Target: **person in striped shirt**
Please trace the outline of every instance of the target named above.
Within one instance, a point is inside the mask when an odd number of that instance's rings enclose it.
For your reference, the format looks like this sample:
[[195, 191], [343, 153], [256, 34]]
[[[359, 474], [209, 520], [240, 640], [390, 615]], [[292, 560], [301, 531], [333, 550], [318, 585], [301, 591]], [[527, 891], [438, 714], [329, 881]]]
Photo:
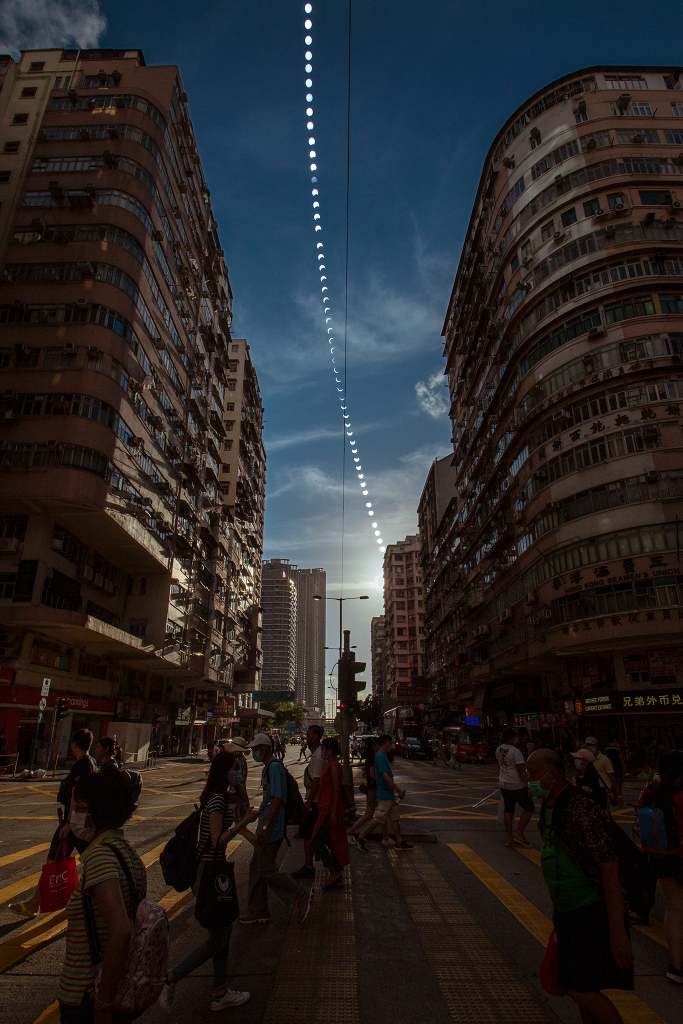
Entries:
[[[146, 891], [146, 873], [142, 861], [123, 836], [123, 826], [133, 813], [134, 805], [128, 788], [122, 776], [114, 771], [81, 775], [74, 788], [74, 798], [80, 806], [88, 805], [88, 828], [95, 827], [94, 836], [81, 856], [83, 871], [79, 884], [67, 904], [66, 952], [58, 989], [60, 1024], [129, 1024], [132, 1018], [112, 1011], [114, 996], [125, 967], [132, 932], [131, 917], [137, 902], [112, 847], [120, 851], [131, 874], [137, 890]], [[100, 948], [103, 952], [103, 964], [99, 988], [95, 996], [94, 973], [83, 908], [84, 889], [90, 895]], [[78, 826], [72, 825], [72, 830], [78, 836]]]

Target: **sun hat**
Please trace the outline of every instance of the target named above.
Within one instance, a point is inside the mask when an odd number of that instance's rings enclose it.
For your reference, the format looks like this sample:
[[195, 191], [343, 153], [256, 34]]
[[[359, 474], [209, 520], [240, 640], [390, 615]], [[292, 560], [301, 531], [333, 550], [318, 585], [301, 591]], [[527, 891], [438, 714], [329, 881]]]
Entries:
[[584, 748], [582, 748], [572, 754], [574, 758], [580, 758], [588, 761], [593, 764], [595, 758], [593, 753]]

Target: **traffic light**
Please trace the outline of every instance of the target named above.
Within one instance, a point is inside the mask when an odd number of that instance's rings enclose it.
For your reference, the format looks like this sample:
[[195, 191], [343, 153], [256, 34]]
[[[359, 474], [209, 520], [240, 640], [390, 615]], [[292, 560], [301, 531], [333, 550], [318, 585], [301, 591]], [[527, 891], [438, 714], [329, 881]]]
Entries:
[[355, 676], [365, 670], [367, 663], [355, 662], [355, 652], [345, 650], [339, 662], [338, 673], [338, 696], [340, 708], [352, 711], [357, 704], [357, 693], [366, 687], [366, 681], [356, 680]]
[[55, 705], [55, 721], [58, 722], [69, 714], [69, 702], [67, 698], [58, 698]]

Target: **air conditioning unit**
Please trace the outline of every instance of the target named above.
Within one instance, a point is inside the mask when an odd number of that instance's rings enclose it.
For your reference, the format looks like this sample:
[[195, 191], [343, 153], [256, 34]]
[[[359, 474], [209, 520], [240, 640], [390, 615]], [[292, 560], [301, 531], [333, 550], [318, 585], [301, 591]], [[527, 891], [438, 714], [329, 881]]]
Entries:
[[595, 217], [593, 218], [601, 218], [605, 216], [606, 216], [608, 211], [603, 210], [602, 208], [598, 208], [595, 212], [593, 216]]
[[594, 326], [589, 329], [588, 336], [591, 340], [605, 335], [606, 331], [603, 326]]
[[86, 564], [80, 564], [77, 569], [79, 577], [83, 579], [88, 581], [92, 581], [94, 575], [92, 567]]
[[524, 605], [528, 607], [532, 606], [536, 603], [537, 597], [535, 591], [530, 591], [525, 593], [524, 600]]
[[151, 339], [154, 346], [158, 351], [164, 351], [166, 346], [160, 336], [156, 336]]
[[645, 136], [641, 133], [635, 133], [632, 137], [631, 142], [635, 144], [642, 144], [645, 140]]
[[631, 99], [631, 95], [627, 93], [621, 93], [617, 100], [617, 105], [622, 112], [627, 109]]
[[626, 207], [622, 201], [616, 201], [613, 205], [612, 209], [617, 212], [625, 211]]
[[522, 265], [525, 267], [529, 266], [533, 262], [534, 258], [534, 254], [530, 252], [522, 261]]
[[158, 230], [154, 230], [151, 232], [151, 236], [154, 241], [158, 241], [160, 242], [164, 240], [164, 235], [162, 231]]
[[682, 202], [677, 200], [673, 200], [670, 204], [670, 208], [676, 210], [683, 208], [683, 203], [680, 203]]
[[131, 447], [140, 447], [143, 443], [143, 437], [132, 437], [129, 443]]
[[104, 584], [104, 576], [100, 573], [94, 573], [92, 582], [95, 586], [103, 590]]
[[564, 409], [560, 409], [554, 413], [552, 417], [553, 421], [560, 421], [572, 419], [571, 414], [568, 410]]
[[64, 352], [78, 352], [78, 346], [73, 343], [64, 343]]
[[18, 538], [0, 538], [0, 553], [12, 553], [17, 551], [19, 544]]
[[555, 242], [558, 242], [562, 240], [565, 236], [566, 232], [557, 230], [559, 231], [554, 232], [553, 238]]
[[512, 170], [515, 166], [515, 159], [510, 157], [506, 157], [501, 161], [505, 167]]
[[539, 625], [541, 621], [537, 615], [533, 615], [526, 618], [526, 622], [530, 625]]
[[15, 414], [13, 410], [5, 410], [3, 417], [4, 422], [12, 422], [15, 418]]
[[512, 608], [505, 608], [502, 613], [498, 617], [498, 622], [502, 623], [512, 618], [513, 614]]
[[543, 609], [539, 612], [540, 618], [545, 619], [551, 619], [553, 615], [552, 609]]
[[648, 470], [645, 475], [648, 482], [656, 482], [659, 477], [658, 471], [654, 470]]
[[104, 590], [111, 595], [114, 591], [114, 586], [113, 582], [109, 579], [104, 578]]

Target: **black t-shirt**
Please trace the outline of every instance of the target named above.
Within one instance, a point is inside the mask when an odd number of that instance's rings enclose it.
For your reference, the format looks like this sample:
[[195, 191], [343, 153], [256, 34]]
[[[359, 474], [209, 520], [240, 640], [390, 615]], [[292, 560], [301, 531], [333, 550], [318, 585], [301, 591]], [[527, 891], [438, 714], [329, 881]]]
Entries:
[[371, 777], [370, 772], [374, 767], [375, 753], [373, 752], [366, 757], [365, 766], [366, 783], [369, 788], [376, 788], [376, 779]]
[[119, 766], [114, 759], [110, 759], [110, 760], [103, 762], [100, 768], [100, 772], [113, 772], [111, 771], [119, 772], [120, 770]]
[[606, 790], [601, 786], [599, 776], [593, 764], [589, 762], [583, 774], [577, 781], [577, 786], [599, 806], [603, 811], [606, 807]]
[[77, 781], [84, 775], [89, 774], [97, 770], [96, 763], [90, 755], [86, 754], [78, 758], [65, 779], [61, 781], [57, 797], [57, 802], [62, 804], [68, 812], [70, 804], [72, 792]]

